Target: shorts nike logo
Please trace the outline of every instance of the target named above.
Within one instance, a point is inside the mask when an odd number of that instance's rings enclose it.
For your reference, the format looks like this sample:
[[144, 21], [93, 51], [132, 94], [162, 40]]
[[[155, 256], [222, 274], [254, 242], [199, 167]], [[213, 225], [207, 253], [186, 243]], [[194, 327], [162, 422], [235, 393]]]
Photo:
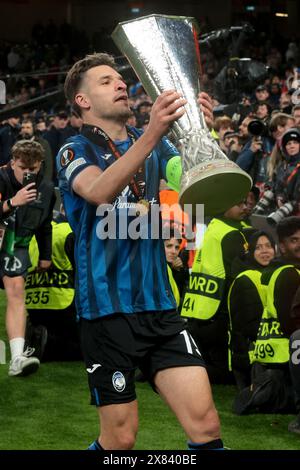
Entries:
[[88, 373], [93, 373], [97, 368], [101, 367], [101, 364], [93, 364], [91, 368], [88, 368], [86, 369]]

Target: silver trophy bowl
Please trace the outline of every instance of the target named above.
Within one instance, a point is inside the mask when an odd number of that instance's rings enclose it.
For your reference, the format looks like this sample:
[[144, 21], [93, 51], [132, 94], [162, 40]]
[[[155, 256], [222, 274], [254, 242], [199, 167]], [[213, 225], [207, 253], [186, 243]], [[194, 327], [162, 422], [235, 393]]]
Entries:
[[227, 158], [211, 135], [197, 101], [200, 90], [200, 58], [196, 30], [197, 26], [194, 18], [160, 15], [151, 15], [120, 23], [112, 33], [112, 38], [120, 50], [127, 58], [147, 93], [154, 102], [163, 91], [174, 89], [182, 94], [187, 101], [185, 114], [172, 124], [171, 131], [182, 156], [182, 175], [179, 199], [181, 205], [192, 204], [194, 214], [194, 207], [198, 204], [204, 204], [205, 215], [213, 215], [220, 214], [244, 199], [251, 187], [252, 181], [249, 175]]

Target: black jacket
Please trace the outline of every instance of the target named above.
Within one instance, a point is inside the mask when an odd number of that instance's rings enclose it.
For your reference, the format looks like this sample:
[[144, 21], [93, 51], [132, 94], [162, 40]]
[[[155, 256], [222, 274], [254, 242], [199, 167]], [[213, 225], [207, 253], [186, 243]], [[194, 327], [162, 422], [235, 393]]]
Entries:
[[[230, 347], [232, 352], [232, 363], [233, 369], [247, 369], [250, 365], [248, 353], [249, 347], [252, 342], [256, 340], [258, 329], [263, 311], [263, 305], [258, 290], [247, 275], [242, 275], [234, 281], [229, 298], [231, 323], [232, 323]], [[252, 266], [248, 266], [248, 269], [254, 269]], [[262, 271], [256, 268], [255, 271]]]
[[[27, 238], [35, 235], [39, 247], [40, 259], [45, 260], [51, 260], [52, 232], [52, 228], [51, 224], [53, 209], [55, 201], [54, 186], [52, 182], [42, 179], [41, 175], [38, 175], [37, 182], [37, 186], [38, 196], [37, 200], [20, 207], [15, 210], [15, 236]], [[23, 187], [16, 179], [9, 163], [6, 167], [0, 168], [0, 192], [1, 196], [0, 205], [0, 221], [7, 219], [13, 214], [10, 212], [3, 213], [3, 202], [12, 197]]]
[[6, 125], [0, 129], [0, 166], [3, 165], [7, 164], [11, 158], [11, 150], [12, 146], [16, 143], [19, 131], [19, 127], [12, 127], [12, 126], [8, 124]]

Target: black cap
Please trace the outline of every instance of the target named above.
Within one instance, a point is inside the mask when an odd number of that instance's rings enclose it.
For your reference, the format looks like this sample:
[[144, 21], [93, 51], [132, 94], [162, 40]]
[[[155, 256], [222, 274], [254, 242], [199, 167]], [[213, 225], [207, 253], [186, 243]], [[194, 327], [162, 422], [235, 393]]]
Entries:
[[255, 90], [256, 92], [263, 91], [267, 91], [267, 87], [264, 85], [258, 85]]
[[296, 128], [289, 128], [283, 135], [281, 144], [283, 148], [285, 148], [288, 142], [292, 140], [294, 140], [300, 143], [300, 131]]

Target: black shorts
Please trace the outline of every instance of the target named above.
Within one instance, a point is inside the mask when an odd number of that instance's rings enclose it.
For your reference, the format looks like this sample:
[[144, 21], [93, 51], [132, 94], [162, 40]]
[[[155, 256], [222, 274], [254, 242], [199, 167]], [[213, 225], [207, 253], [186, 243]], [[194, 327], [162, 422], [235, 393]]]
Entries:
[[32, 265], [30, 260], [28, 247], [17, 247], [14, 251], [14, 255], [10, 255], [3, 251], [0, 252], [0, 278], [1, 280], [4, 276], [13, 277], [21, 276], [25, 278], [27, 273], [28, 268]]
[[205, 367], [204, 362], [191, 335], [186, 331], [184, 322], [176, 311], [163, 311], [161, 312], [145, 312], [131, 315], [121, 314], [115, 314], [91, 321], [81, 319], [80, 326], [81, 346], [87, 370], [91, 397], [91, 403], [97, 406], [130, 402], [136, 398], [134, 378], [138, 366], [152, 385], [155, 374], [160, 370], [180, 366], [200, 366]]

